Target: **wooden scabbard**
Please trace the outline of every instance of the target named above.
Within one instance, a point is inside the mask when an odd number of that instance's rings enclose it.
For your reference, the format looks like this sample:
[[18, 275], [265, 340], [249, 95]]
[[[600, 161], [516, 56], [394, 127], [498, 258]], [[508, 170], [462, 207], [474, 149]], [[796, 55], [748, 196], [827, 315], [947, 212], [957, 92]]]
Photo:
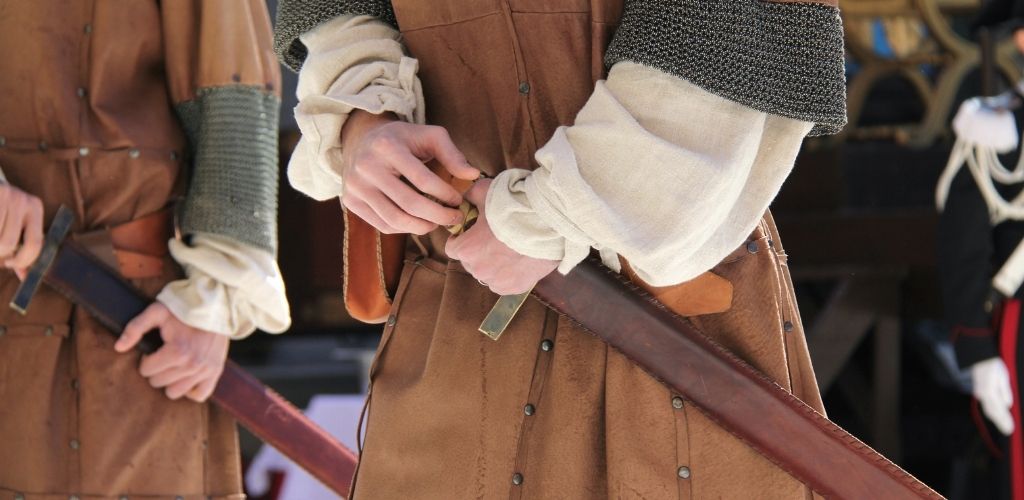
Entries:
[[818, 493], [830, 498], [849, 499], [941, 499], [939, 494], [793, 396], [777, 384], [698, 331], [689, 321], [675, 314], [617, 274], [591, 259], [578, 266], [569, 274], [552, 273], [537, 284], [533, 294], [552, 309], [570, 319], [623, 354], [643, 369], [692, 403], [713, 420]]
[[[341, 496], [348, 494], [357, 461], [356, 455], [321, 428], [278, 394], [229, 360], [225, 366], [211, 399], [235, 418], [256, 436], [276, 449]], [[112, 333], [119, 334], [127, 323], [148, 307], [152, 301], [74, 241], [65, 241], [60, 247], [43, 281], [73, 302], [86, 310]], [[163, 344], [158, 332], [150, 332], [139, 344], [139, 351], [151, 354]]]

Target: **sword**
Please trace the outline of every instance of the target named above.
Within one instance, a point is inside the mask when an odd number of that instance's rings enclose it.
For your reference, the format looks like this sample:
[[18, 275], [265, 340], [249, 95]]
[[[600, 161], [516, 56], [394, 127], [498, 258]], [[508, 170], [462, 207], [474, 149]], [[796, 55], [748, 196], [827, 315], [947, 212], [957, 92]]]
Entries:
[[[851, 499], [943, 499], [939, 494], [801, 401], [766, 376], [711, 340], [686, 319], [677, 315], [628, 280], [591, 257], [565, 276], [555, 271], [538, 282], [532, 291], [522, 295], [502, 296], [479, 328], [482, 333], [496, 341], [531, 292], [544, 305], [572, 321], [585, 331], [603, 341], [677, 394], [687, 399], [706, 415], [816, 492], [830, 498]], [[461, 208], [467, 223], [448, 230], [456, 235], [467, 230], [477, 217], [476, 208], [465, 202]]]
[[[308, 418], [286, 400], [228, 359], [211, 399], [262, 440], [271, 445], [341, 496], [348, 495], [357, 461], [356, 455]], [[149, 306], [151, 300], [73, 240], [64, 241], [74, 220], [73, 212], [61, 205], [49, 229], [40, 256], [32, 265], [10, 304], [12, 308], [24, 314], [40, 285], [45, 283], [88, 312], [113, 334], [119, 335], [127, 323]], [[137, 345], [138, 350], [147, 354], [155, 352], [163, 343], [158, 331], [151, 331]]]

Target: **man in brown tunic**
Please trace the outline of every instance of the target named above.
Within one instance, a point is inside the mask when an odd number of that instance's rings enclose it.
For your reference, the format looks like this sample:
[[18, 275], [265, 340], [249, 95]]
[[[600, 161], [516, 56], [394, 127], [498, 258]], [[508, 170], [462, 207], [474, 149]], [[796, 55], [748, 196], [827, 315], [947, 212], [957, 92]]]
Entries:
[[[76, 212], [75, 237], [159, 301], [137, 319], [116, 351], [114, 336], [83, 311], [46, 287], [38, 291], [25, 317], [3, 307], [0, 320], [0, 498], [24, 500], [145, 498], [178, 499], [242, 498], [239, 451], [234, 421], [215, 407], [197, 402], [207, 399], [223, 367], [230, 337], [242, 337], [257, 327], [279, 331], [288, 321], [282, 286], [272, 285], [257, 297], [224, 276], [225, 261], [257, 283], [281, 283], [276, 266], [276, 126], [279, 72], [272, 53], [269, 17], [262, 0], [203, 1], [35, 0], [0, 3], [0, 46], [5, 54], [0, 75], [0, 166], [7, 180], [0, 188], [0, 256], [5, 267], [22, 273], [38, 252], [44, 226], [62, 204]], [[160, 327], [166, 346], [143, 360], [129, 349], [139, 333]], [[0, 300], [9, 301], [19, 283], [13, 272], [0, 275]], [[173, 203], [185, 195], [178, 217], [181, 239], [175, 238]]]
[[[835, 2], [740, 0], [485, 0], [323, 0], [283, 2], [278, 13], [276, 48], [286, 63], [300, 72], [296, 117], [304, 136], [288, 168], [292, 185], [320, 200], [340, 196], [348, 214], [346, 295], [351, 309], [362, 317], [386, 322], [374, 367], [364, 448], [353, 498], [809, 498], [811, 491], [605, 345], [533, 301], [527, 302], [498, 343], [475, 331], [499, 293], [521, 292], [551, 271], [567, 272], [592, 250], [667, 301], [710, 336], [819, 411], [823, 412], [793, 295], [784, 250], [766, 208], [789, 171], [803, 136], [835, 133], [845, 122], [841, 27]], [[483, 210], [481, 220], [463, 235], [452, 239], [442, 227], [459, 222], [460, 188], [477, 176], [476, 168], [495, 178], [477, 182], [463, 196]], [[397, 290], [389, 291], [388, 237], [363, 232], [367, 224], [386, 234], [411, 234]], [[354, 279], [370, 265], [393, 306], [380, 318], [359, 293], [380, 291]]]

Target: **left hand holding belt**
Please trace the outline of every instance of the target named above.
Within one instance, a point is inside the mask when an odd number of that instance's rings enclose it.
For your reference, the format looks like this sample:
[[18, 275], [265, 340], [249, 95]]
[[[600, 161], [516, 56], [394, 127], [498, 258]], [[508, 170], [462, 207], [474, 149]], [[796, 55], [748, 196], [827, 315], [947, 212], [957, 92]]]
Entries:
[[484, 207], [487, 190], [491, 182], [488, 178], [477, 181], [464, 195], [465, 200], [460, 207], [466, 222], [447, 228], [454, 236], [448, 240], [445, 250], [449, 257], [461, 261], [464, 268], [469, 272], [483, 285], [502, 296], [480, 326], [479, 331], [494, 340], [498, 340], [516, 313], [525, 302], [535, 284], [557, 268], [558, 261], [537, 259], [520, 254], [496, 238], [488, 225]]

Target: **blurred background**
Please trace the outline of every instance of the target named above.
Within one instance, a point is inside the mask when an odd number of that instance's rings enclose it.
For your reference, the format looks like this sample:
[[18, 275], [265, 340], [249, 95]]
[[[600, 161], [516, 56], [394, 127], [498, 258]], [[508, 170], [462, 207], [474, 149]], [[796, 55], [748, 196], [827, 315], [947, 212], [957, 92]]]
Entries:
[[[973, 26], [984, 0], [841, 0], [846, 34], [849, 125], [840, 136], [807, 140], [792, 175], [773, 207], [790, 263], [817, 376], [830, 418], [951, 499], [1003, 498], [1006, 492], [1000, 478], [1008, 466], [1003, 444], [972, 404], [969, 375], [957, 367], [942, 301], [937, 250], [938, 213], [935, 207], [935, 188], [955, 142], [949, 121], [965, 98], [982, 94], [981, 53]], [[321, 399], [318, 415], [352, 444], [368, 368], [381, 329], [355, 322], [346, 315], [342, 299], [342, 218], [338, 202], [317, 203], [290, 189], [284, 175], [289, 153], [299, 137], [293, 118], [295, 75], [282, 67], [285, 83], [281, 130], [280, 257], [295, 320], [289, 333], [278, 336], [259, 334], [233, 345], [232, 357], [302, 408], [316, 395], [339, 395]], [[246, 433], [242, 443], [254, 498], [320, 498], [308, 492], [296, 497], [297, 477], [282, 460]], [[1020, 79], [1022, 59], [1012, 40], [1009, 17], [993, 26], [992, 70], [987, 75], [999, 92]], [[1004, 162], [1015, 165], [1018, 155], [1013, 152]], [[275, 13], [276, 1], [269, 0], [270, 11]]]

